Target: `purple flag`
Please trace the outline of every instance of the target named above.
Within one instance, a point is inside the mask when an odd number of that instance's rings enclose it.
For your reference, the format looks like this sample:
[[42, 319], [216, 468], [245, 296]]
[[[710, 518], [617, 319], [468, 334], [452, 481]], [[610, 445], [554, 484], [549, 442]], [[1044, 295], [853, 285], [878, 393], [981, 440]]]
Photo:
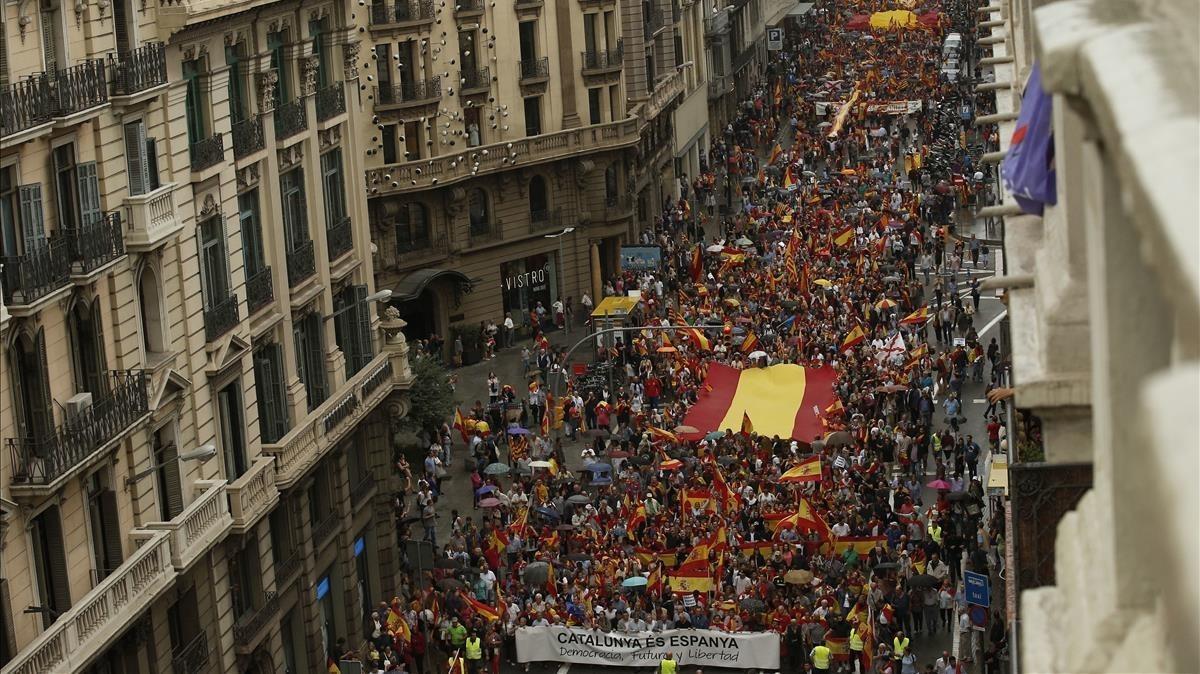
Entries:
[[1056, 201], [1056, 190], [1052, 120], [1052, 98], [1041, 86], [1040, 67], [1035, 63], [1024, 91], [1021, 108], [1008, 152], [1002, 164], [1001, 171], [1006, 190], [1012, 195], [1021, 209], [1027, 214], [1042, 215], [1045, 204], [1054, 205]]

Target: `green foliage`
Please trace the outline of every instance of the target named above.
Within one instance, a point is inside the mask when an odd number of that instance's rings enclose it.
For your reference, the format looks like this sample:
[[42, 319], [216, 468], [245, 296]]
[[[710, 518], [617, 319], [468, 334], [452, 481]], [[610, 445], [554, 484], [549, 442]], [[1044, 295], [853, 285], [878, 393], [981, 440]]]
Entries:
[[402, 427], [415, 433], [434, 432], [451, 416], [454, 408], [454, 395], [449, 380], [449, 372], [445, 365], [431, 357], [421, 355], [412, 358], [410, 363], [414, 378], [409, 394], [410, 406], [408, 414], [402, 422]]

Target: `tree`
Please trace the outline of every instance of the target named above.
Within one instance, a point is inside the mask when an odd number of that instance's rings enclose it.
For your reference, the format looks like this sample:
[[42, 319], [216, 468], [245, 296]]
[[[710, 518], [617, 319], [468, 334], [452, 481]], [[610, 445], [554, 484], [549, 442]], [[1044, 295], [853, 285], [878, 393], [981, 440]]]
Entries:
[[414, 378], [409, 392], [410, 408], [408, 413], [401, 423], [401, 428], [419, 434], [436, 431], [452, 413], [454, 408], [454, 393], [449, 380], [449, 371], [441, 362], [427, 356], [420, 355], [412, 358], [411, 367]]

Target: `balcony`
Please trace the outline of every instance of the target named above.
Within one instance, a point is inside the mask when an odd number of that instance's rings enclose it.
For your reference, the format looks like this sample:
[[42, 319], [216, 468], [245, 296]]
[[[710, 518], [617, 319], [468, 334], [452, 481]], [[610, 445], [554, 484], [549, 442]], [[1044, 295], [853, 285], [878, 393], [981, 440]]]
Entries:
[[201, 631], [186, 645], [172, 652], [172, 667], [174, 674], [199, 674], [208, 668], [210, 656], [207, 641], [207, 635], [206, 631]]
[[757, 46], [757, 42], [752, 42], [745, 46], [743, 50], [735, 56], [732, 61], [732, 70], [735, 75], [739, 74], [743, 69], [753, 61], [758, 52]]
[[174, 183], [167, 183], [145, 194], [129, 196], [123, 201], [129, 215], [126, 222], [125, 243], [127, 249], [134, 252], [145, 252], [151, 250], [167, 241], [182, 229], [182, 220], [176, 216], [173, 200]]
[[519, 81], [521, 85], [533, 84], [545, 81], [549, 79], [549, 61], [548, 57], [530, 59], [523, 59], [519, 61]]
[[0, 257], [0, 268], [5, 303], [14, 311], [22, 306], [34, 304], [43, 298], [68, 285], [71, 268], [69, 243], [65, 237], [54, 236], [33, 244], [33, 249], [21, 255]]
[[463, 94], [473, 93], [487, 91], [491, 85], [491, 81], [490, 68], [486, 66], [482, 68], [460, 71], [459, 75], [460, 89]]
[[313, 529], [312, 534], [314, 551], [319, 551], [324, 545], [330, 541], [341, 528], [341, 517], [339, 512], [335, 508], [320, 522]]
[[210, 137], [191, 144], [189, 149], [190, 155], [190, 167], [192, 172], [199, 172], [216, 165], [224, 161], [224, 146], [222, 134], [217, 133]]
[[468, 229], [469, 244], [473, 247], [480, 246], [495, 241], [500, 241], [503, 237], [503, 229], [500, 224], [492, 223], [482, 223], [477, 225], [473, 223]]
[[14, 495], [38, 496], [52, 493], [79, 467], [90, 464], [93, 457], [102, 453], [126, 435], [149, 416], [147, 391], [148, 377], [141, 369], [110, 372], [107, 395], [96, 397], [90, 405], [74, 413], [45, 438], [7, 439], [13, 465], [12, 488]]
[[334, 224], [326, 229], [326, 239], [328, 259], [331, 263], [353, 250], [353, 240], [351, 220], [349, 216], [344, 216]]
[[392, 3], [381, 2], [372, 5], [370, 9], [369, 20], [370, 27], [374, 30], [384, 28], [394, 28], [419, 27], [424, 24], [432, 23], [435, 17], [435, 5], [433, 0], [399, 0]]
[[275, 583], [277, 588], [283, 588], [297, 575], [300, 570], [302, 565], [303, 557], [299, 549], [295, 548], [275, 563]]
[[53, 116], [54, 106], [54, 99], [49, 77], [43, 73], [30, 78], [9, 84], [0, 91], [0, 137], [5, 138], [50, 122]]
[[178, 572], [183, 573], [202, 557], [217, 543], [224, 539], [231, 529], [232, 520], [227, 492], [227, 483], [223, 480], [214, 481], [205, 480], [195, 482], [197, 490], [203, 490], [191, 504], [169, 522], [151, 522], [146, 525], [147, 530], [169, 532], [171, 541], [171, 562]]
[[65, 233], [68, 244], [72, 275], [86, 278], [104, 266], [125, 255], [125, 248], [120, 212], [110, 212], [90, 223], [84, 224], [77, 228], [66, 228]]
[[206, 307], [204, 311], [204, 322], [206, 342], [213, 342], [237, 326], [240, 321], [240, 315], [238, 297], [235, 293], [230, 293], [219, 301]]
[[307, 111], [305, 101], [302, 97], [290, 102], [279, 104], [274, 113], [274, 121], [275, 133], [277, 141], [281, 141], [307, 130]]
[[[171, 562], [171, 537], [165, 533], [152, 533], [144, 539], [128, 559], [22, 650], [3, 668], [4, 674], [63, 674], [82, 671], [90, 660], [104, 650], [161, 596], [170, 590], [177, 573]], [[201, 648], [202, 652], [207, 656], [207, 648]]]
[[357, 509], [376, 492], [376, 480], [371, 472], [367, 471], [363, 477], [354, 485], [351, 488], [351, 502], [353, 507]]
[[274, 301], [272, 268], [268, 266], [246, 279], [246, 290], [248, 306], [248, 311], [251, 315], [270, 304]]
[[98, 59], [84, 61], [77, 65], [57, 72], [54, 77], [56, 100], [55, 117], [67, 117], [107, 103], [108, 99], [108, 87], [103, 60]]
[[680, 70], [674, 70], [671, 74], [660, 79], [656, 82], [650, 95], [645, 102], [641, 117], [647, 121], [654, 120], [677, 98], [683, 94], [684, 88], [684, 73]]
[[530, 233], [539, 233], [548, 230], [561, 230], [564, 226], [563, 209], [561, 207], [552, 209], [530, 211]]
[[238, 653], [243, 655], [251, 653], [260, 640], [265, 628], [272, 624], [279, 612], [280, 606], [278, 593], [274, 591], [263, 592], [263, 598], [260, 606], [250, 611], [235, 623], [233, 630], [235, 645]]
[[586, 75], [602, 74], [619, 71], [623, 66], [623, 40], [618, 40], [615, 49], [597, 50], [590, 50], [581, 52], [582, 73]]
[[244, 158], [264, 149], [265, 145], [265, 138], [262, 117], [258, 115], [252, 115], [247, 119], [234, 123], [231, 128], [234, 156], [238, 159]]
[[485, 6], [483, 0], [457, 0], [454, 8], [456, 17], [466, 17], [479, 15], [484, 12]]
[[123, 53], [111, 58], [113, 89], [113, 97], [130, 97], [167, 83], [165, 44], [160, 42], [148, 44], [128, 52]]
[[663, 12], [658, 9], [652, 9], [643, 14], [643, 23], [644, 39], [648, 41], [652, 39], [665, 28], [665, 21]]
[[400, 376], [407, 372], [407, 350], [394, 350], [385, 345], [385, 349], [365, 367], [348, 379], [338, 392], [309, 413], [306, 418], [277, 442], [262, 445], [262, 454], [274, 457], [277, 463], [276, 483], [281, 490], [290, 488], [313, 466], [323, 458], [343, 439], [353, 431], [357, 421], [373, 411], [388, 395], [395, 385], [407, 385], [407, 380], [401, 381]]
[[713, 75], [708, 84], [708, 98], [712, 100], [720, 98], [733, 91], [733, 83], [732, 78], [727, 75]]
[[299, 244], [293, 249], [288, 251], [286, 256], [288, 280], [291, 287], [295, 288], [316, 274], [314, 243], [310, 240]]
[[383, 85], [375, 88], [376, 109], [383, 109], [409, 107], [432, 104], [441, 99], [442, 95], [440, 76], [436, 76], [425, 80], [416, 80], [395, 85]]
[[317, 120], [323, 122], [346, 112], [345, 86], [341, 81], [317, 91], [315, 95]]
[[628, 218], [633, 216], [633, 200], [630, 194], [606, 196], [605, 203], [605, 221], [612, 222]]
[[479, 146], [464, 152], [470, 161], [456, 162], [457, 154], [448, 154], [432, 158], [387, 165], [367, 171], [366, 180], [369, 188], [377, 189], [376, 196], [431, 187], [435, 178], [439, 187], [477, 176], [499, 172], [513, 168], [509, 156], [515, 156], [521, 165], [526, 166], [572, 157], [581, 157], [591, 153], [632, 146], [638, 142], [641, 119], [627, 118], [619, 121], [545, 134], [539, 136]]
[[240, 534], [249, 530], [278, 503], [278, 491], [275, 485], [275, 464], [273, 459], [265, 457], [258, 459], [248, 471], [229, 484], [227, 488], [233, 531]]
[[517, 12], [522, 11], [537, 10], [544, 6], [544, 0], [517, 0], [514, 7]]

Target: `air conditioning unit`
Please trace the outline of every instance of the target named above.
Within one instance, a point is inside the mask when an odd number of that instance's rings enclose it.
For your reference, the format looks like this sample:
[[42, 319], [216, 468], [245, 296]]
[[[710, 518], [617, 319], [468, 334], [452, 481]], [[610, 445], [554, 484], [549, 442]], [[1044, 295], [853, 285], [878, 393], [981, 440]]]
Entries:
[[66, 401], [65, 406], [66, 421], [70, 421], [76, 418], [85, 412], [93, 404], [93, 394], [90, 392], [83, 392], [75, 395]]

